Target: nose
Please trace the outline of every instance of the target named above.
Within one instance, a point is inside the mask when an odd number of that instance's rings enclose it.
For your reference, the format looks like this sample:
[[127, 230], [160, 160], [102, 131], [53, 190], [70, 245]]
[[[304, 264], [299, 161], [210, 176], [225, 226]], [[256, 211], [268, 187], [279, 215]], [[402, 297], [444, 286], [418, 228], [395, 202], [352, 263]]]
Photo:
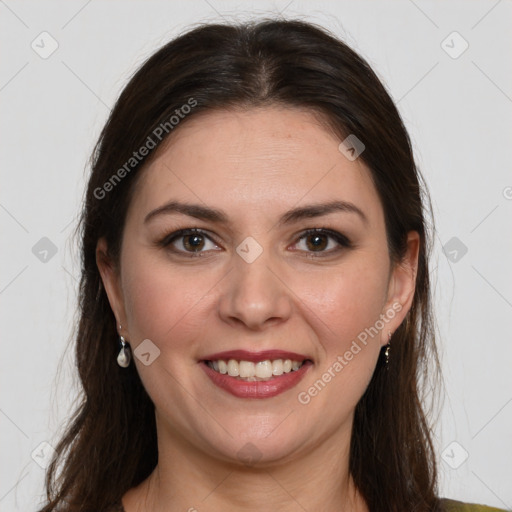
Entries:
[[226, 277], [219, 302], [219, 314], [224, 321], [233, 325], [242, 325], [251, 330], [260, 331], [270, 326], [285, 322], [290, 316], [292, 309], [292, 293], [286, 282], [284, 273], [279, 271], [279, 266], [267, 256], [268, 251], [264, 251], [253, 263], [248, 263], [236, 254], [233, 255], [233, 267]]

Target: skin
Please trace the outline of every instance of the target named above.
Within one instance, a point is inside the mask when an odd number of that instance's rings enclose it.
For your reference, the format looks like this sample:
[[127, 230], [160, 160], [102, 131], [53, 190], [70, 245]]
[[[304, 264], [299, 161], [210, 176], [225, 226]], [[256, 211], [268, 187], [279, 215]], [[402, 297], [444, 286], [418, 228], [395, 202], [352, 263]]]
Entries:
[[[105, 240], [98, 240], [97, 262], [118, 326], [133, 350], [147, 338], [160, 349], [160, 355], [148, 366], [133, 358], [142, 381], [155, 405], [160, 462], [150, 477], [122, 497], [126, 512], [177, 510], [189, 511], [262, 510], [281, 510], [368, 511], [347, 470], [354, 409], [370, 381], [382, 346], [401, 323], [411, 305], [415, 286], [419, 241], [417, 232], [409, 233], [407, 255], [401, 264], [392, 268], [387, 248], [383, 209], [367, 168], [359, 158], [351, 162], [338, 149], [339, 141], [309, 112], [272, 106], [242, 111], [211, 112], [186, 120], [143, 172], [127, 215], [119, 268], [108, 258]], [[212, 384], [197, 361], [210, 353], [238, 348], [254, 351], [279, 348], [307, 355], [314, 363], [299, 385], [271, 399], [236, 398]], [[310, 388], [364, 330], [394, 306], [401, 309], [308, 404], [300, 404], [297, 394]], [[295, 207], [341, 199], [352, 202], [365, 213], [367, 223], [354, 213], [338, 212], [281, 226], [276, 223], [283, 213]], [[226, 226], [180, 214], [157, 215], [145, 225], [145, 215], [172, 199], [222, 209], [230, 219]], [[157, 242], [176, 230], [196, 227], [212, 237], [200, 239], [202, 257], [191, 257], [190, 237], [178, 239], [166, 248]], [[314, 237], [300, 238], [308, 228], [327, 228], [344, 234], [354, 245], [346, 249], [329, 236], [322, 237], [320, 253], [311, 242]], [[250, 265], [237, 254], [236, 247], [249, 235], [264, 249], [261, 255]], [[248, 442], [255, 446], [255, 463], [248, 465], [237, 454]]]

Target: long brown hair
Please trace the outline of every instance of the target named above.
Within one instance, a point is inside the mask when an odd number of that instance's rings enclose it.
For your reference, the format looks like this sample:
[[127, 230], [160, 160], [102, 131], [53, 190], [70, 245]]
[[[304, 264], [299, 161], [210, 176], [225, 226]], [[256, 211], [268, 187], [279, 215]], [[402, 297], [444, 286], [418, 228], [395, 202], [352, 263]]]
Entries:
[[[76, 336], [76, 362], [83, 389], [81, 404], [71, 417], [46, 476], [47, 503], [41, 511], [103, 511], [118, 501], [125, 492], [148, 477], [158, 462], [154, 407], [141, 382], [133, 362], [126, 370], [117, 366], [118, 339], [115, 321], [96, 264], [95, 249], [99, 237], [106, 237], [111, 259], [118, 264], [126, 214], [139, 174], [166, 136], [202, 111], [276, 104], [315, 111], [342, 140], [352, 133], [366, 145], [360, 157], [368, 167], [384, 209], [389, 254], [393, 263], [399, 263], [405, 254], [407, 233], [415, 229], [421, 236], [415, 294], [410, 311], [393, 336], [391, 358], [386, 371], [382, 354], [367, 390], [356, 407], [350, 455], [350, 470], [357, 486], [372, 511], [432, 511], [437, 509], [435, 459], [429, 427], [423, 407], [422, 383], [430, 362], [438, 370], [428, 264], [432, 241], [426, 213], [432, 211], [425, 182], [415, 164], [410, 139], [394, 103], [371, 67], [354, 50], [319, 26], [296, 20], [266, 20], [242, 24], [205, 24], [197, 27], [166, 44], [147, 60], [124, 89], [110, 115], [92, 155], [92, 168], [80, 222], [82, 272], [79, 293], [80, 318]], [[156, 148], [133, 162], [133, 152], [148, 144], [148, 136]], [[175, 126], [169, 119], [183, 112]]]

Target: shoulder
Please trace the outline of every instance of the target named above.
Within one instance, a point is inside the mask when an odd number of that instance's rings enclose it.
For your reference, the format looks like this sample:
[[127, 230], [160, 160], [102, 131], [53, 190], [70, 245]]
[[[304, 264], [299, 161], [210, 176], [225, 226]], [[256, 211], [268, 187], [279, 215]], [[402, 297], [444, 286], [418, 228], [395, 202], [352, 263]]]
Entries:
[[504, 510], [496, 508], [483, 505], [466, 503], [449, 499], [441, 499], [441, 503], [443, 506], [443, 511], [450, 512], [504, 512]]

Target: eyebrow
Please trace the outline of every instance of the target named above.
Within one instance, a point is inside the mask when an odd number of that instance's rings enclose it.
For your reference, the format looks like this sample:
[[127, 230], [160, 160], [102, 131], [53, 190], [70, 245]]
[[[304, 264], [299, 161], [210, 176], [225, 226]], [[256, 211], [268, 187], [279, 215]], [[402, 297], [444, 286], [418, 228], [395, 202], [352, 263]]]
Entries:
[[[330, 214], [336, 212], [340, 212], [356, 214], [367, 226], [369, 223], [368, 218], [361, 209], [352, 203], [346, 201], [338, 200], [325, 203], [318, 203], [292, 209], [284, 213], [280, 218], [277, 225], [291, 224], [300, 220], [318, 217]], [[223, 210], [213, 208], [197, 204], [184, 203], [177, 201], [171, 201], [151, 211], [145, 216], [144, 223], [148, 222], [153, 218], [159, 215], [176, 213], [183, 214], [188, 216], [221, 224], [229, 224], [229, 218]]]

